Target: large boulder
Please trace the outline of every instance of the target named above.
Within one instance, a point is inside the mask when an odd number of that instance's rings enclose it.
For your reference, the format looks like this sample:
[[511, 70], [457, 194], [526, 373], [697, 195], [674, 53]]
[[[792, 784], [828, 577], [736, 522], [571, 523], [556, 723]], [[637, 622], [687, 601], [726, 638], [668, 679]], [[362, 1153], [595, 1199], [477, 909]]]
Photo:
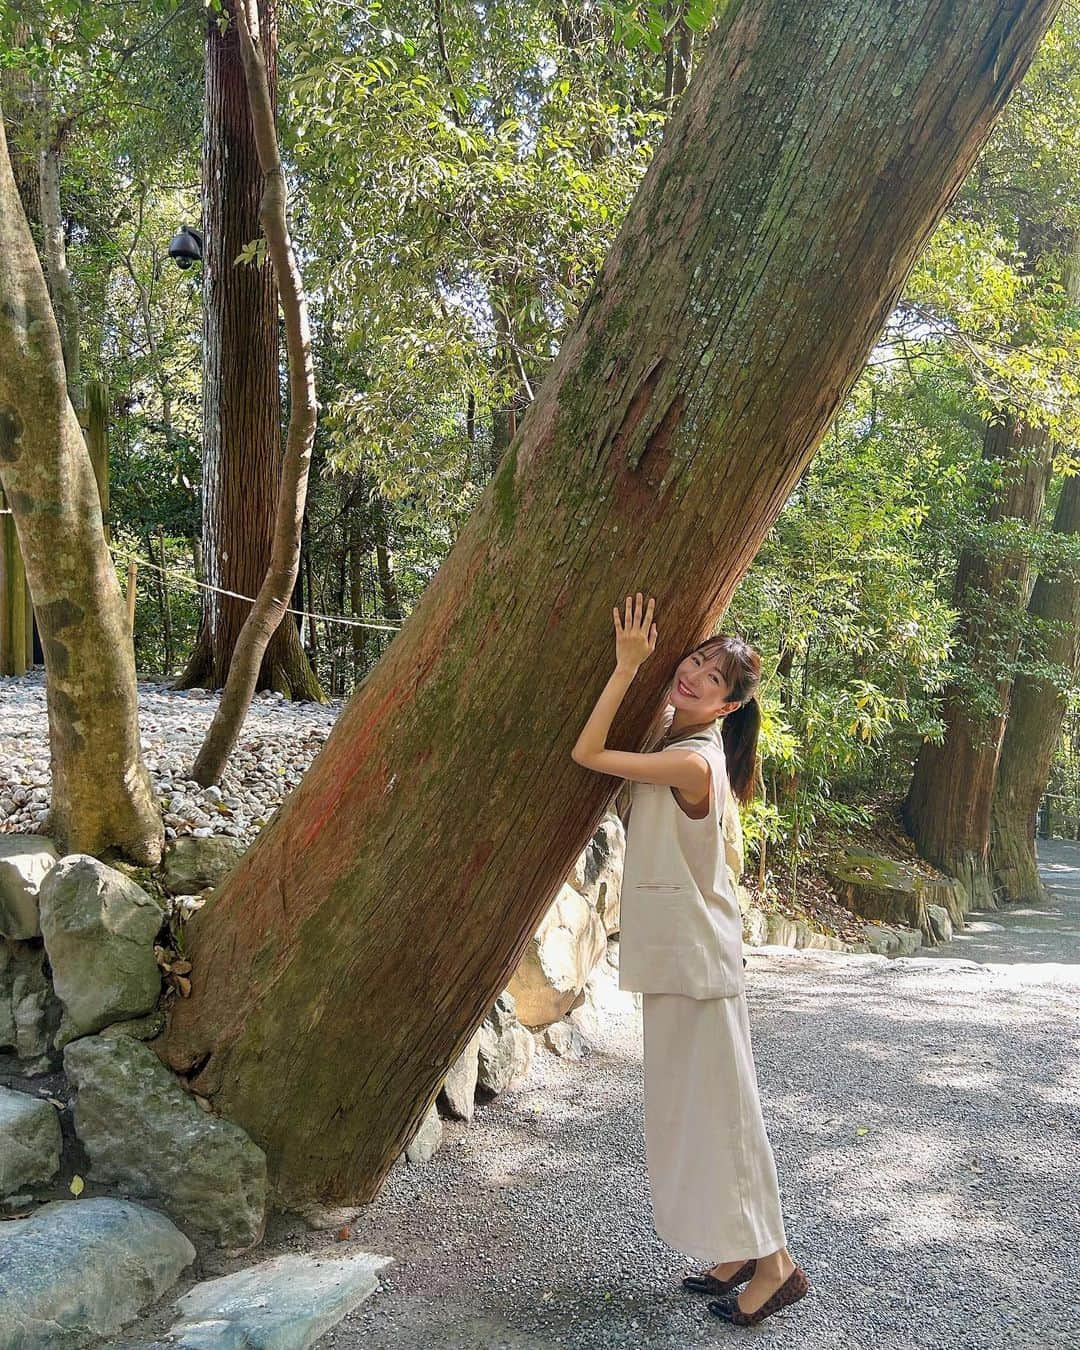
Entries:
[[52, 1039], [60, 1020], [62, 1009], [52, 990], [45, 968], [45, 953], [40, 940], [23, 942], [0, 938], [0, 1052], [14, 1053], [18, 1057], [20, 1073], [30, 1075], [48, 1071], [52, 1066], [50, 1051]]
[[585, 849], [581, 852], [567, 881], [588, 903], [603, 923], [606, 934], [618, 932], [620, 919], [620, 901], [625, 844], [625, 829], [619, 816], [609, 811], [604, 817]]
[[94, 1180], [117, 1185], [135, 1196], [154, 1198], [183, 1223], [208, 1231], [219, 1243], [246, 1248], [261, 1237], [265, 1221], [266, 1193], [266, 1156], [238, 1125], [205, 1112], [146, 1044], [127, 1036], [94, 1036], [71, 1042], [64, 1051], [64, 1069], [78, 1093], [74, 1111], [76, 1133], [91, 1160]]
[[407, 1146], [405, 1152], [410, 1163], [420, 1163], [428, 1161], [440, 1147], [443, 1141], [443, 1126], [437, 1110], [437, 1103], [433, 1100], [413, 1138]]
[[26, 1188], [48, 1183], [59, 1169], [62, 1139], [58, 1111], [49, 1101], [0, 1086], [0, 1197], [6, 1197]]
[[70, 1350], [113, 1335], [171, 1287], [196, 1255], [191, 1242], [163, 1215], [122, 1199], [104, 1197], [50, 1202], [25, 1219], [4, 1224], [0, 1244], [0, 1345], [7, 1350]]
[[62, 858], [47, 875], [40, 890], [42, 932], [52, 972], [53, 986], [65, 1010], [57, 1040], [58, 1047], [77, 1037], [92, 1033], [115, 1021], [142, 1016], [156, 1007], [162, 981], [152, 947], [164, 916], [160, 904], [128, 877], [88, 855], [76, 854]]
[[52, 840], [44, 836], [29, 834], [0, 834], [0, 936], [16, 939], [27, 939], [40, 935], [38, 896], [40, 884], [59, 857]]
[[605, 954], [607, 934], [604, 922], [588, 902], [573, 886], [565, 884], [547, 911], [507, 986], [516, 1002], [518, 1020], [526, 1027], [542, 1027], [561, 1019], [575, 1002], [592, 970]]
[[450, 1115], [468, 1121], [473, 1119], [475, 1107], [475, 1093], [478, 1076], [478, 1062], [481, 1028], [477, 1029], [447, 1074], [436, 1102]]
[[195, 895], [207, 888], [216, 887], [234, 866], [245, 851], [245, 845], [235, 838], [219, 835], [200, 837], [185, 835], [173, 840], [167, 847], [163, 858], [162, 884], [169, 893], [175, 895]]
[[490, 1093], [499, 1093], [514, 1086], [526, 1077], [531, 1067], [535, 1048], [535, 1040], [531, 1032], [521, 1025], [516, 1015], [515, 1000], [508, 990], [504, 990], [481, 1025], [478, 1059], [478, 1086]]
[[722, 831], [726, 860], [734, 883], [738, 884], [744, 869], [744, 839], [737, 798], [730, 791], [726, 796], [722, 818]]

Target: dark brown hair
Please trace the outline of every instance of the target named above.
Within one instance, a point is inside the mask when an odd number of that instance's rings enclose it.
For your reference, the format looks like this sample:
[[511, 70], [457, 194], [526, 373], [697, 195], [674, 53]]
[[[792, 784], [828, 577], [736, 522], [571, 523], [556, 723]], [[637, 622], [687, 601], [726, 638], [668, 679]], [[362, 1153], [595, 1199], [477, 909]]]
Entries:
[[761, 656], [739, 635], [718, 634], [703, 641], [680, 657], [676, 667], [694, 652], [718, 656], [718, 669], [726, 678], [729, 686], [727, 699], [739, 701], [740, 706], [722, 718], [721, 732], [731, 790], [741, 804], [747, 805], [755, 795], [758, 764], [758, 742], [761, 719], [756, 693], [760, 682]]

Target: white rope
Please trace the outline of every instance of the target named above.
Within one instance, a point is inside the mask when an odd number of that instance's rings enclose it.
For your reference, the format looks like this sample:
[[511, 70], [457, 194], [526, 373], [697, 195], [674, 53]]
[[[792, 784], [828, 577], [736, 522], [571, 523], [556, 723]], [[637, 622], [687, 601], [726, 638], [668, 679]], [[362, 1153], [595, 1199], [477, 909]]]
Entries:
[[[110, 543], [109, 548], [118, 556], [135, 562], [141, 567], [147, 567], [185, 583], [205, 590], [254, 603], [254, 599], [237, 592], [214, 586], [146, 560], [136, 554], [129, 553]], [[398, 631], [402, 625], [394, 625], [361, 620], [342, 616], [333, 616], [290, 608], [286, 608], [285, 612], [310, 619], [318, 619], [326, 622], [392, 631]]]
[[[254, 603], [254, 598], [229, 590], [214, 586], [170, 569], [166, 569], [135, 554], [126, 552], [111, 544], [108, 546], [115, 555], [137, 562], [140, 567], [147, 567], [187, 584], [209, 591]], [[389, 631], [399, 631], [402, 626], [361, 620], [342, 616], [334, 616], [289, 608], [284, 612], [311, 619], [318, 619], [324, 622], [363, 627]], [[13, 515], [11, 508], [0, 508], [0, 514]]]

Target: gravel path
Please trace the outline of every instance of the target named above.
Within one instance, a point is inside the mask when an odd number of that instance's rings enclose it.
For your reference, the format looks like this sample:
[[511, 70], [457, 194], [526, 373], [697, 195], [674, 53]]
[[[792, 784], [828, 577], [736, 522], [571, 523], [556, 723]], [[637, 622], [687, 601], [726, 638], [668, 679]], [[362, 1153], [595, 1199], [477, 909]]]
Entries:
[[650, 1350], [732, 1343], [749, 1334], [778, 1347], [1051, 1347], [1080, 1346], [1080, 1311], [1070, 1248], [1080, 1234], [1078, 1172], [1077, 979], [1043, 982], [1030, 967], [759, 949], [750, 952], [748, 970], [754, 1046], [765, 1115], [776, 1156], [790, 1249], [810, 1275], [811, 1294], [757, 1330], [727, 1327], [708, 1313], [703, 1297], [681, 1293], [679, 1275], [695, 1267], [651, 1231], [642, 1131], [640, 1012], [609, 1021], [600, 1054], [580, 1068], [540, 1055], [540, 1074], [484, 1110], [470, 1132], [448, 1124], [449, 1141], [425, 1169], [394, 1168], [377, 1200], [362, 1211], [355, 1238], [368, 1249], [396, 1256], [376, 1294], [318, 1344], [322, 1347], [567, 1347], [649, 1346]]

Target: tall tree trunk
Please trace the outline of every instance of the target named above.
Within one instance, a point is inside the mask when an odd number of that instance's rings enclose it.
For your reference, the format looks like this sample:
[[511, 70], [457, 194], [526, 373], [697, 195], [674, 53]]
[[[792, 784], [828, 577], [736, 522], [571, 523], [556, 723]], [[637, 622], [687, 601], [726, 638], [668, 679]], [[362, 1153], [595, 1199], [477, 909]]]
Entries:
[[[1056, 685], [1031, 673], [1023, 673], [1015, 680], [991, 807], [990, 869], [994, 884], [1009, 901], [1042, 901], [1047, 893], [1038, 871], [1035, 849], [1035, 817], [1041, 797], [1049, 785], [1053, 760], [1067, 709], [1067, 698]], [[1080, 666], [1080, 579], [1075, 562], [1066, 561], [1060, 568], [1045, 568], [1037, 579], [1028, 603], [1029, 628], [1024, 641], [1028, 660], [1057, 665], [1066, 682], [1074, 681]], [[1062, 484], [1053, 530], [1069, 552], [1080, 526], [1080, 478], [1072, 475]], [[1076, 229], [1063, 265], [1062, 280], [1069, 303], [1080, 304], [1080, 229]], [[1033, 242], [1027, 252], [1030, 260], [1038, 250]]]
[[[992, 803], [990, 856], [992, 876], [1007, 900], [1035, 902], [1045, 899], [1045, 888], [1039, 876], [1035, 852], [1035, 817], [1042, 794], [1046, 791], [1068, 701], [1058, 683], [1026, 672], [1015, 680]], [[1026, 645], [1028, 658], [1057, 666], [1070, 684], [1080, 671], [1080, 572], [1075, 561], [1065, 563], [1060, 570], [1040, 573], [1027, 608], [1035, 628]], [[1068, 539], [1080, 533], [1080, 474], [1064, 480], [1054, 522], [1054, 531]]]
[[[240, 53], [233, 0], [224, 0], [231, 22], [223, 35], [212, 12], [207, 23], [203, 158], [204, 281], [203, 450], [203, 545], [208, 584], [255, 598], [270, 565], [278, 488], [282, 461], [277, 292], [271, 261], [233, 265], [241, 250], [264, 233], [258, 214], [263, 185]], [[239, 633], [252, 608], [248, 602], [205, 591], [204, 612], [192, 656], [176, 687], [225, 687]], [[273, 688], [295, 699], [324, 699], [302, 647], [293, 615], [286, 615], [272, 636], [261, 661], [255, 688]], [[259, 9], [272, 103], [276, 98], [276, 26], [272, 0], [260, 0]]]
[[[235, 745], [254, 694], [264, 654], [286, 615], [299, 568], [302, 527], [317, 416], [317, 404], [306, 298], [287, 223], [287, 188], [279, 153], [267, 64], [273, 45], [273, 30], [261, 30], [257, 0], [237, 0], [233, 21], [239, 30], [240, 49], [259, 162], [265, 182], [258, 215], [280, 292], [288, 361], [290, 404], [287, 437], [275, 499], [272, 541], [266, 568], [253, 603], [237, 637], [223, 693], [193, 767], [192, 778], [205, 787], [217, 782]], [[296, 628], [290, 623], [297, 651], [308, 668]]]
[[[362, 618], [364, 610], [364, 593], [374, 541], [365, 475], [360, 469], [355, 476], [346, 508], [346, 526], [349, 554], [349, 612], [352, 618]], [[366, 664], [366, 649], [369, 631], [358, 625], [351, 629], [353, 672], [354, 681], [359, 681]]]
[[372, 515], [375, 538], [376, 563], [383, 615], [387, 622], [398, 623], [403, 619], [393, 565], [393, 557], [387, 519], [386, 504], [381, 494], [376, 494], [372, 504]]
[[707, 636], [857, 375], [921, 248], [966, 173], [1057, 7], [1055, 0], [804, 3], [800, 0], [745, 0], [729, 7], [670, 123], [593, 290], [479, 505], [391, 647], [347, 705], [310, 770], [189, 930], [193, 995], [174, 1004], [164, 1053], [265, 1149], [279, 1194], [371, 1199], [435, 1098], [448, 1069], [506, 984], [569, 868], [597, 826], [618, 782], [576, 766], [569, 754], [611, 665], [611, 601], [644, 588], [659, 597], [660, 639], [613, 730], [613, 744], [636, 747], [657, 727], [673, 662], [694, 640]]
[[63, 851], [100, 854], [113, 847], [140, 864], [159, 861], [164, 829], [150, 782], [141, 758], [133, 651], [122, 597], [104, 536], [98, 488], [89, 453], [68, 394], [64, 356], [42, 269], [24, 216], [8, 158], [3, 124], [0, 120], [0, 405], [0, 479], [13, 514], [44, 647], [52, 777], [52, 804], [49, 827]]
[[[1022, 616], [1029, 592], [1030, 556], [1026, 549], [1007, 550], [999, 547], [990, 555], [965, 547], [958, 563], [953, 603], [960, 615], [960, 632], [966, 668], [964, 677], [947, 686], [943, 696], [944, 742], [925, 742], [920, 749], [902, 811], [904, 822], [923, 857], [961, 881], [967, 891], [967, 906], [980, 909], [997, 907], [989, 865], [990, 810], [1009, 701], [1011, 676], [999, 673], [1012, 665], [1018, 652]], [[1001, 466], [1002, 485], [985, 509], [988, 523], [1012, 520], [1033, 528], [1040, 521], [1049, 474], [1051, 453], [1045, 430], [1033, 428], [1006, 410], [986, 423], [983, 460]], [[1002, 623], [1001, 614], [1013, 610], [1015, 621]]]

